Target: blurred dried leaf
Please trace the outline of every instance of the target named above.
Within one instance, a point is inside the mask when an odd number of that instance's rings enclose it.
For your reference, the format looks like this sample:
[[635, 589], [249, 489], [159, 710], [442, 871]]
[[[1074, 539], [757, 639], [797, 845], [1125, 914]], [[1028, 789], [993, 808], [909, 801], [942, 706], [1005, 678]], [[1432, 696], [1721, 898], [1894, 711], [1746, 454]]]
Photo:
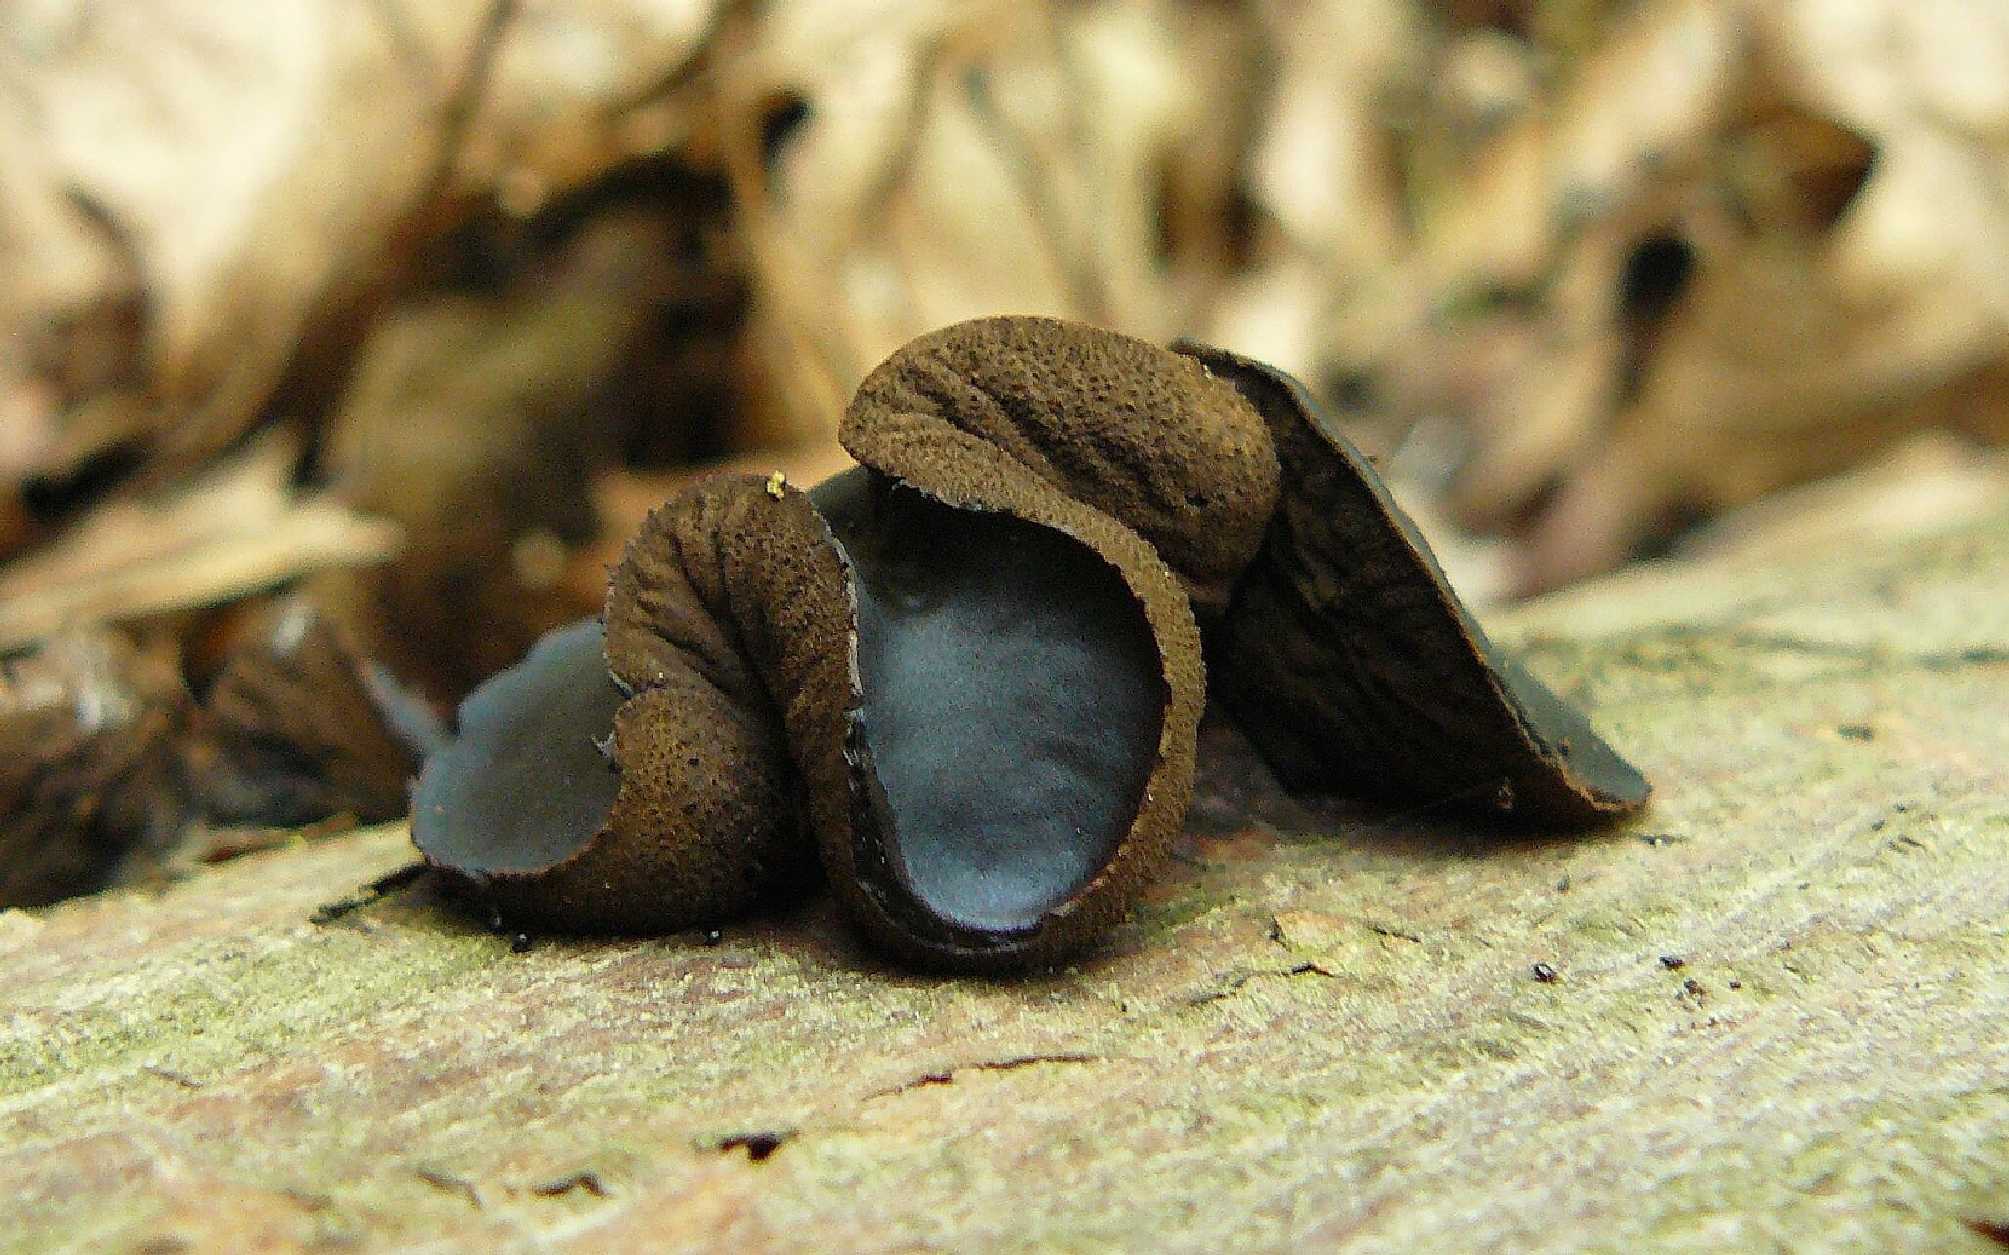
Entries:
[[93, 632], [59, 636], [32, 654], [0, 665], [0, 907], [38, 905], [103, 886], [126, 865], [157, 860], [172, 844], [188, 811], [174, 743], [185, 727], [190, 703], [173, 660], [138, 651], [116, 634]]
[[254, 626], [203, 699], [201, 715], [188, 755], [195, 789], [206, 817], [214, 823], [298, 826], [341, 814], [366, 823], [402, 816], [407, 807], [407, 786], [421, 755], [442, 737], [429, 712], [401, 693], [380, 671], [372, 672], [335, 628], [305, 599], [293, 598], [276, 605]]
[[1822, 549], [1843, 545], [1868, 550], [1951, 531], [2002, 510], [2009, 501], [2009, 454], [1980, 449], [1942, 432], [1926, 431], [1901, 443], [1847, 473], [1772, 494], [1723, 515], [1685, 540], [1677, 556], [1721, 565], [1781, 565]]
[[234, 600], [316, 570], [381, 562], [397, 551], [402, 538], [396, 525], [355, 513], [320, 494], [296, 495], [290, 482], [299, 447], [284, 431], [276, 431], [187, 483], [152, 494], [110, 502], [82, 518], [56, 542], [0, 567], [0, 650], [15, 649], [68, 627], [119, 621]]
[[396, 522], [410, 539], [401, 557], [385, 565], [330, 573], [314, 582], [314, 598], [376, 659], [436, 699], [452, 699], [515, 658], [544, 630], [597, 610], [604, 586], [582, 599], [562, 578], [575, 551], [601, 536], [590, 488], [595, 469], [614, 461], [622, 410], [610, 394], [634, 362], [660, 305], [674, 298], [684, 274], [675, 264], [671, 224], [650, 213], [603, 214], [535, 268], [535, 279], [490, 295], [451, 293], [400, 303], [375, 327], [359, 356], [358, 371], [330, 425], [323, 461], [337, 497]]
[[28, 481], [62, 486], [114, 454], [145, 459], [156, 475], [186, 472], [228, 446], [273, 405], [313, 405], [324, 379], [342, 363], [364, 317], [416, 245], [488, 195], [525, 209], [677, 131], [660, 98], [695, 52], [716, 8], [709, 0], [445, 0], [441, 3], [315, 1], [276, 8], [243, 0], [55, 0], [0, 9], [0, 92], [14, 102], [0, 120], [0, 325], [26, 333], [0, 343], [0, 488]]
[[1244, 348], [1308, 380], [1321, 381], [1329, 338], [1346, 336], [1333, 322], [1346, 316], [1377, 323], [1392, 317], [1407, 299], [1395, 279], [1411, 246], [1399, 139], [1389, 117], [1393, 105], [1418, 93], [1428, 57], [1430, 19], [1420, 6], [1407, 0], [1358, 0], [1354, 2], [1263, 6], [1257, 10], [1262, 47], [1275, 62], [1274, 74], [1254, 105], [1254, 130], [1244, 162], [1247, 191], [1269, 228], [1252, 269], [1240, 276], [1209, 319], [1205, 334], [1212, 341]]
[[1224, 231], [1160, 232], [1165, 222], [1224, 224], [1232, 188], [1233, 100], [1244, 41], [1214, 13], [1161, 3], [1068, 5], [990, 1], [957, 5], [821, 0], [772, 8], [726, 30], [715, 72], [726, 160], [759, 295], [750, 341], [783, 431], [825, 430], [858, 380], [892, 349], [925, 330], [987, 312], [1048, 313], [1107, 323], [1160, 339], [1192, 325], [1209, 280], [1223, 269]]
[[1473, 443], [1453, 495], [1465, 521], [1523, 535], [1522, 588], [1548, 587], [1615, 564], [1675, 519], [1748, 501], [1772, 489], [1841, 469], [1925, 424], [1940, 423], [1998, 440], [2009, 434], [2009, 409], [1993, 397], [2009, 347], [2009, 94], [2009, 13], [1994, 5], [1802, 0], [1772, 4], [1683, 0], [1639, 8], [1620, 37], [1597, 51], [1552, 114], [1532, 116], [1509, 137], [1424, 248], [1440, 311], [1458, 306], [1457, 292], [1525, 291], [1530, 299], [1467, 314], [1423, 356], [1456, 356], [1464, 336], [1509, 334], [1517, 347], [1459, 383], [1392, 366], [1412, 383], [1409, 406], [1425, 412], [1467, 395]]

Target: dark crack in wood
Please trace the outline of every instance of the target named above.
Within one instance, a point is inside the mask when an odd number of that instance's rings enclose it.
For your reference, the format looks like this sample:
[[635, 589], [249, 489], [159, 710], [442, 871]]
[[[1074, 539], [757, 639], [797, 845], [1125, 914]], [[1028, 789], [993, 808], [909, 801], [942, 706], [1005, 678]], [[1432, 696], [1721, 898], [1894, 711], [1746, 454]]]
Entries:
[[1203, 1006], [1232, 997], [1254, 980], [1262, 978], [1292, 978], [1305, 975], [1314, 975], [1324, 978], [1335, 978], [1336, 973], [1316, 963], [1304, 962], [1286, 969], [1260, 969], [1241, 973], [1219, 988], [1190, 996], [1186, 1002], [1189, 1007]]
[[408, 864], [373, 880], [357, 891], [345, 897], [318, 907], [309, 917], [311, 924], [322, 925], [333, 923], [361, 908], [372, 904], [418, 881], [430, 870], [423, 861]]
[[442, 1192], [462, 1197], [479, 1210], [483, 1207], [482, 1200], [473, 1182], [446, 1172], [430, 1168], [419, 1168], [414, 1170], [415, 1176], [424, 1183]]
[[557, 1197], [576, 1191], [581, 1191], [603, 1199], [612, 1193], [601, 1177], [594, 1171], [581, 1171], [532, 1186], [530, 1192], [538, 1197]]

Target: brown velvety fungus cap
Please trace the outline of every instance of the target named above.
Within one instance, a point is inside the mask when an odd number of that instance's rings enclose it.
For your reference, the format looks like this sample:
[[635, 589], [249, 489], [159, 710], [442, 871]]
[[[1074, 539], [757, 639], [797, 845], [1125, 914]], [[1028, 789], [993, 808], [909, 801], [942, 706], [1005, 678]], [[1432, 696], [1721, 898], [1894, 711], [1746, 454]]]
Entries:
[[1276, 504], [1279, 470], [1268, 427], [1234, 389], [1211, 377], [1198, 364], [1163, 347], [1101, 328], [1042, 317], [1019, 316], [974, 319], [921, 336], [894, 353], [861, 384], [844, 420], [844, 444], [864, 463], [863, 440], [883, 459], [909, 444], [935, 450], [918, 456], [937, 461], [950, 457], [955, 432], [995, 450], [1062, 494], [1097, 509], [1143, 537], [1182, 579], [1202, 619], [1225, 607], [1233, 583], [1256, 553]]
[[1641, 807], [1650, 793], [1646, 780], [1593, 730], [1585, 717], [1491, 644], [1452, 590], [1422, 537], [1362, 454], [1331, 425], [1298, 382], [1276, 369], [1223, 350], [1185, 343], [1175, 346], [1239, 389], [1270, 424], [1284, 474], [1282, 499], [1261, 553], [1245, 576], [1209, 647], [1218, 692], [1290, 788], [1394, 797], [1569, 825], [1602, 821]]
[[746, 644], [765, 633], [765, 610], [805, 568], [821, 563], [823, 585], [841, 591], [839, 569], [820, 522], [799, 492], [771, 497], [760, 480], [736, 479], [699, 484], [655, 512], [629, 547], [610, 586], [605, 629], [590, 621], [547, 635], [523, 662], [479, 687], [464, 705], [454, 746], [428, 760], [414, 799], [414, 839], [430, 861], [478, 885], [510, 919], [583, 931], [669, 931], [729, 918], [763, 897], [813, 880], [814, 860], [799, 828], [797, 797], [779, 717]]
[[862, 465], [804, 494], [776, 477], [719, 479], [692, 487], [651, 516], [613, 574], [603, 621], [559, 631], [467, 700], [455, 743], [427, 761], [413, 825], [420, 847], [520, 918], [590, 930], [670, 929], [718, 920], [810, 877], [815, 848], [844, 908], [876, 942], [916, 965], [998, 972], [1067, 959], [1121, 919], [1163, 860], [1186, 812], [1205, 683], [1198, 616], [1209, 621], [1223, 695], [1291, 786], [1450, 801], [1573, 823], [1619, 814], [1643, 802], [1647, 786], [1572, 710], [1488, 644], [1366, 461], [1322, 421], [1293, 380], [1255, 362], [1196, 346], [1177, 354], [1104, 331], [1043, 318], [966, 322], [912, 342], [872, 372], [844, 417], [841, 439]]
[[[1166, 434], [1182, 428], [1125, 406], [1212, 407], [1231, 417], [1246, 408], [1182, 367], [1167, 371], [1165, 351], [1088, 328], [1037, 319], [986, 319], [925, 337], [888, 359], [861, 387], [842, 424], [843, 442], [864, 467], [813, 492], [855, 576], [857, 692], [846, 738], [847, 796], [813, 796], [827, 872], [848, 910], [876, 939], [914, 962], [960, 970], [1002, 970], [1065, 959], [1122, 917], [1167, 855], [1190, 798], [1195, 736], [1206, 688], [1189, 588], [1232, 582], [1239, 539], [1231, 522], [1209, 530], [1192, 498], [1210, 494], [1217, 514], [1264, 509], [1264, 466], [1274, 467], [1262, 433], [1220, 436], [1213, 418], [1187, 418], [1203, 448], [1231, 450], [1197, 476], [1185, 473]], [[1144, 533], [1148, 528], [1183, 555], [1185, 584]], [[1122, 522], [1097, 505], [1129, 510]]]

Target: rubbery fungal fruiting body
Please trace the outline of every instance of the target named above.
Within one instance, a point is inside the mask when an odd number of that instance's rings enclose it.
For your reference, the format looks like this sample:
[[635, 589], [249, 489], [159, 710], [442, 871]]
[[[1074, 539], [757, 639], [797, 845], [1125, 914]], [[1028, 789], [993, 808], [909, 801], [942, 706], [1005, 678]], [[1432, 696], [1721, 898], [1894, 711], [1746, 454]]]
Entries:
[[912, 898], [922, 928], [985, 937], [1033, 928], [1043, 913], [1090, 883], [1121, 844], [1156, 759], [1168, 695], [1148, 621], [1114, 570], [1076, 542], [1005, 515], [949, 508], [901, 485], [885, 484], [862, 509], [832, 515], [833, 528], [855, 578], [858, 700], [850, 732], [855, 770], [871, 776], [855, 785], [871, 806], [883, 882], [871, 890], [887, 910], [893, 894]]
[[982, 501], [947, 502], [913, 483], [865, 469], [817, 494], [855, 577], [856, 687], [843, 738], [844, 785], [811, 798], [825, 867], [844, 907], [880, 943], [918, 963], [967, 970], [1011, 967], [1068, 953], [1121, 917], [1168, 853], [1190, 798], [1196, 728], [1204, 697], [1199, 635], [1183, 590], [1166, 565], [1135, 534], [1035, 479], [1000, 472]]
[[842, 443], [859, 461], [904, 478], [920, 474], [951, 494], [975, 498], [982, 482], [1008, 467], [1014, 480], [1029, 476], [1111, 518], [1149, 543], [1179, 577], [1203, 619], [1224, 608], [1234, 585], [1262, 543], [1277, 500], [1280, 467], [1266, 422], [1230, 387], [1187, 358], [1132, 337], [1053, 319], [1002, 316], [960, 323], [923, 336], [905, 346], [863, 380], [841, 426]]
[[[1121, 919], [1165, 859], [1190, 799], [1197, 724], [1206, 697], [1201, 628], [1227, 700], [1293, 788], [1351, 788], [1437, 801], [1472, 795], [1527, 815], [1572, 823], [1617, 814], [1643, 801], [1645, 784], [1575, 713], [1487, 644], [1366, 462], [1326, 426], [1289, 378], [1215, 349], [1164, 350], [1114, 333], [1042, 318], [997, 318], [956, 325], [912, 342], [871, 374], [846, 412], [840, 438], [862, 465], [805, 494], [777, 477], [712, 480], [653, 513], [612, 576], [603, 630], [571, 628], [469, 700], [458, 745], [427, 764], [413, 830], [426, 854], [525, 918], [574, 928], [652, 930], [715, 922], [824, 871], [850, 917], [882, 947], [920, 966], [991, 972], [1061, 960]], [[506, 749], [563, 739], [548, 763]], [[575, 793], [541, 811], [526, 800], [537, 787]]]
[[[458, 736], [428, 759], [413, 792], [414, 841], [430, 861], [494, 885], [504, 898], [527, 897], [536, 916], [563, 920], [563, 875], [553, 871], [575, 857], [602, 829], [620, 782], [605, 749], [624, 696], [607, 672], [600, 623], [589, 620], [549, 633], [518, 663], [481, 686], [460, 705]], [[531, 895], [512, 894], [509, 889], [525, 880], [535, 881]]]
[[1566, 825], [1596, 822], [1643, 805], [1650, 790], [1643, 776], [1614, 752], [1580, 713], [1493, 646], [1457, 597], [1414, 524], [1396, 503], [1369, 462], [1320, 411], [1301, 384], [1281, 371], [1222, 350], [1184, 343], [1178, 347], [1239, 388], [1270, 425], [1285, 470], [1281, 501], [1262, 552], [1246, 572], [1213, 644], [1216, 690], [1291, 788], [1447, 803]]
[[[604, 628], [590, 621], [549, 635], [524, 662], [483, 685], [462, 706], [460, 735], [451, 749], [429, 759], [414, 798], [413, 837], [429, 860], [470, 882], [513, 920], [584, 931], [669, 931], [732, 917], [758, 901], [813, 881], [813, 858], [804, 856], [796, 786], [781, 720], [755, 662], [793, 654], [842, 661], [841, 631], [822, 648], [813, 632], [815, 601], [797, 589], [823, 590], [825, 618], [842, 623], [842, 576], [822, 524], [799, 491], [771, 499], [757, 481], [733, 479], [700, 484], [654, 513], [629, 548], [611, 583]], [[541, 789], [572, 798], [540, 809], [532, 800]]]

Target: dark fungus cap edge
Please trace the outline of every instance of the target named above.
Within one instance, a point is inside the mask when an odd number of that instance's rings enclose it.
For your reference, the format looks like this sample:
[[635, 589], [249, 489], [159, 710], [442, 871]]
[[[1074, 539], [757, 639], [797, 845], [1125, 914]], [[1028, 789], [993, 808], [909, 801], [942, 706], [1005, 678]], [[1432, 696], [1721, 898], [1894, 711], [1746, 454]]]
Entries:
[[1236, 590], [1234, 603], [1208, 644], [1218, 692], [1291, 789], [1345, 791], [1568, 825], [1594, 824], [1638, 809], [1648, 799], [1649, 783], [1596, 733], [1583, 715], [1492, 644], [1459, 600], [1424, 540], [1363, 454], [1330, 424], [1299, 382], [1280, 370], [1224, 350], [1185, 341], [1173, 345], [1237, 388], [1270, 424], [1284, 475], [1282, 498], [1262, 550]]
[[593, 918], [573, 918], [563, 892], [566, 870], [604, 837], [604, 822], [619, 782], [605, 749], [624, 696], [606, 673], [600, 623], [586, 619], [543, 635], [522, 660], [479, 685], [459, 706], [457, 735], [425, 761], [412, 793], [412, 838], [430, 864], [487, 893], [501, 909], [537, 922], [592, 928]]

